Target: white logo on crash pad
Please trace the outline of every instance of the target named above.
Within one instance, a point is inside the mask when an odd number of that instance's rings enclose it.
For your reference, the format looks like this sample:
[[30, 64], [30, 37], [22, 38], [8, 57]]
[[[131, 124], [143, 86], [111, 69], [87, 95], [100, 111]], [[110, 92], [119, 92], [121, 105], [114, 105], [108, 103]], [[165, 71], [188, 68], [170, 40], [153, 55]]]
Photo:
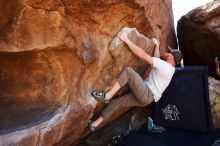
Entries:
[[164, 115], [165, 120], [174, 121], [179, 120], [179, 114], [180, 114], [176, 105], [173, 105], [169, 104], [163, 109], [162, 110], [162, 111]]
[[220, 139], [217, 139], [213, 144], [212, 142], [212, 146], [220, 146]]

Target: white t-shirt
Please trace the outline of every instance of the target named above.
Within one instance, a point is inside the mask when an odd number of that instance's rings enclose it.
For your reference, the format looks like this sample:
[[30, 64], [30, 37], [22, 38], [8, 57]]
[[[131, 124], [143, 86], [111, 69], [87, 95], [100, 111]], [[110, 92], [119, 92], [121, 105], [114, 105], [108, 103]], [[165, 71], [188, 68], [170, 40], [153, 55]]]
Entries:
[[156, 102], [161, 98], [162, 94], [169, 84], [175, 71], [175, 67], [168, 63], [167, 62], [155, 57], [151, 57], [153, 58], [154, 65], [153, 63], [153, 68], [150, 73], [148, 79], [147, 77], [146, 81], [145, 81], [148, 86], [153, 94], [155, 102]]

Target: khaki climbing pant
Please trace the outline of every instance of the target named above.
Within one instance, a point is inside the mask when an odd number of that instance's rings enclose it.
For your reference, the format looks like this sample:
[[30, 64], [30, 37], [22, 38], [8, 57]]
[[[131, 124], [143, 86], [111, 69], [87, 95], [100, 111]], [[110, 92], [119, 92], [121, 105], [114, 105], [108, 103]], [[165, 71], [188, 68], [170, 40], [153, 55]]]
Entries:
[[132, 92], [125, 95], [121, 97], [111, 100], [109, 104], [104, 110], [101, 114], [101, 115], [105, 121], [109, 120], [110, 117], [116, 112], [121, 109], [126, 108], [137, 106], [146, 106], [153, 102], [154, 100], [152, 92], [150, 90], [144, 81], [137, 72], [135, 72], [132, 68], [128, 67], [123, 70], [123, 71], [119, 76], [117, 80], [118, 80], [121, 87], [125, 86], [127, 84], [129, 85]]

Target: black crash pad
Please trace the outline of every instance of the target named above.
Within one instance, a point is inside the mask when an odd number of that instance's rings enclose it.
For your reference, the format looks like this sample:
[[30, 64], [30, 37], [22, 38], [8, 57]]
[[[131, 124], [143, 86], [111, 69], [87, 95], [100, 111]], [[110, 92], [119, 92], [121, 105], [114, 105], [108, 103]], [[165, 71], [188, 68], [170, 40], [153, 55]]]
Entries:
[[133, 132], [121, 140], [118, 145], [121, 146], [220, 146], [220, 132], [216, 131], [213, 131], [208, 133], [200, 132], [196, 132], [183, 130], [179, 130], [171, 128], [166, 128], [165, 132], [159, 133], [150, 132], [146, 129], [148, 128], [143, 128], [143, 129]]
[[183, 67], [177, 68], [173, 77], [170, 84], [163, 94], [161, 99], [156, 103], [155, 121], [157, 125], [160, 125], [173, 128], [177, 128], [181, 129], [190, 130], [201, 132], [206, 132], [212, 130], [212, 124], [210, 108], [208, 88], [208, 68], [203, 66], [190, 66], [188, 67]]

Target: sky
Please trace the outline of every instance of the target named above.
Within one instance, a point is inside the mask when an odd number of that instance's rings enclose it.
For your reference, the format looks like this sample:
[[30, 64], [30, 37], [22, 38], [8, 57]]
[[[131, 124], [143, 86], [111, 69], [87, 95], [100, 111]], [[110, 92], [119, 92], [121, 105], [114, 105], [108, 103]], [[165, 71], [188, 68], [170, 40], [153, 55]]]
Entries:
[[172, 0], [173, 6], [174, 19], [175, 29], [176, 27], [177, 21], [184, 15], [193, 9], [200, 6], [210, 2], [214, 0]]

